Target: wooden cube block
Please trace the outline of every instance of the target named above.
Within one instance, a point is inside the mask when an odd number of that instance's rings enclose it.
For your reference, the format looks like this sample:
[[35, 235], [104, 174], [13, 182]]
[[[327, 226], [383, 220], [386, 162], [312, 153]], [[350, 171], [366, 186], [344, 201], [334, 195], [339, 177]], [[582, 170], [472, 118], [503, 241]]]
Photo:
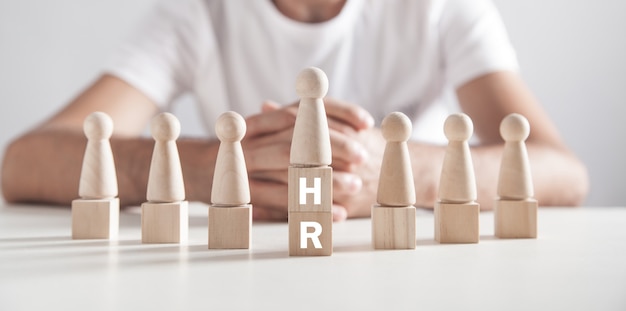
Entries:
[[415, 249], [416, 243], [416, 210], [414, 206], [398, 207], [390, 207], [375, 205], [372, 208], [372, 240], [374, 249]]
[[537, 238], [537, 220], [538, 202], [533, 199], [528, 199], [524, 200], [496, 200], [494, 208], [495, 232], [495, 236], [499, 238]]
[[243, 205], [245, 206], [224, 207], [209, 206], [208, 215], [208, 249], [246, 249], [250, 248], [250, 240], [252, 213], [252, 205]]
[[446, 203], [436, 202], [434, 211], [435, 217], [435, 240], [440, 243], [478, 243], [479, 239], [479, 217], [480, 209], [478, 203]]
[[117, 239], [119, 228], [119, 198], [112, 199], [96, 199], [92, 200], [86, 199], [77, 199], [72, 201], [72, 239]]
[[332, 167], [288, 167], [288, 207], [289, 211], [302, 212], [331, 212], [332, 202], [333, 197], [332, 190]]
[[188, 238], [188, 202], [186, 201], [171, 203], [151, 203], [149, 202], [143, 203], [141, 207], [142, 211], [141, 219], [142, 229], [142, 243], [186, 243]]
[[332, 254], [332, 212], [289, 212], [289, 256], [328, 256]]

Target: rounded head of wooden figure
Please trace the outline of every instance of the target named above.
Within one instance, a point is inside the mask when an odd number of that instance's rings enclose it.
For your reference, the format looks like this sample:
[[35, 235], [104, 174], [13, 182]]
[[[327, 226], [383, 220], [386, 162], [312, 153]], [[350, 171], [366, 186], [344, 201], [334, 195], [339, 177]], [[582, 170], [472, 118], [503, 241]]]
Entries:
[[464, 141], [468, 140], [471, 136], [473, 132], [473, 124], [471, 120], [468, 115], [461, 113], [450, 115], [446, 120], [444, 124], [444, 133], [449, 141]]
[[328, 79], [326, 75], [321, 69], [314, 67], [309, 67], [302, 70], [298, 75], [296, 79], [296, 91], [297, 95], [301, 98], [323, 98], [326, 94], [328, 90], [329, 84]]
[[109, 139], [113, 132], [113, 122], [111, 118], [105, 113], [101, 112], [93, 112], [85, 119], [83, 127], [86, 137], [90, 140], [102, 140]]
[[506, 116], [502, 121], [500, 125], [500, 131], [502, 138], [506, 141], [524, 141], [528, 138], [530, 131], [530, 126], [528, 121], [522, 114], [513, 113]]
[[166, 141], [175, 140], [179, 137], [180, 133], [181, 127], [179, 120], [171, 113], [163, 112], [154, 117], [151, 123], [151, 132], [154, 139], [158, 141]]
[[381, 127], [382, 134], [386, 141], [391, 142], [403, 142], [407, 141], [410, 137], [412, 130], [412, 124], [410, 119], [404, 114], [400, 112], [392, 112], [384, 118], [382, 122]]
[[237, 142], [242, 140], [246, 132], [246, 123], [243, 117], [237, 113], [232, 111], [229, 111], [224, 113], [217, 119], [215, 127], [215, 131], [218, 138], [221, 142]]

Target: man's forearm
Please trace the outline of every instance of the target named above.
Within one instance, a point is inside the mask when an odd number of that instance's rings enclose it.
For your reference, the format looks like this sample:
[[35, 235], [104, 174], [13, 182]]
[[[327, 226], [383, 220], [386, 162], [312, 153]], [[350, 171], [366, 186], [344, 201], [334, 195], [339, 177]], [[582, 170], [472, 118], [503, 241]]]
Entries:
[[[529, 143], [527, 145], [535, 197], [541, 206], [577, 206], [582, 204], [588, 190], [586, 167], [574, 156], [568, 151], [545, 145]], [[489, 210], [493, 208], [494, 201], [497, 197], [497, 188], [503, 149], [503, 145], [482, 146], [473, 148], [472, 153], [476, 175], [478, 195], [478, 201], [481, 205], [481, 209]]]
[[[67, 205], [78, 196], [78, 187], [86, 141], [83, 133], [64, 130], [43, 130], [30, 133], [16, 140], [6, 149], [2, 172], [2, 188], [5, 199], [10, 202], [36, 202]], [[150, 138], [122, 138], [112, 137], [111, 144], [116, 165], [120, 200], [123, 206], [137, 205], [145, 201], [147, 183], [154, 141]], [[188, 200], [196, 200], [209, 201], [217, 144], [203, 140], [181, 139], [178, 144]]]
[[[574, 206], [582, 204], [588, 190], [587, 177], [585, 167], [569, 152], [542, 145], [527, 144], [536, 198], [542, 206]], [[446, 146], [438, 146], [415, 143], [409, 143], [410, 147], [418, 206], [432, 207], [437, 199], [440, 175]], [[499, 144], [485, 146], [472, 147], [471, 152], [475, 171], [477, 191], [477, 200], [483, 210], [489, 210], [493, 208], [493, 203], [497, 196], [497, 186], [503, 145]]]

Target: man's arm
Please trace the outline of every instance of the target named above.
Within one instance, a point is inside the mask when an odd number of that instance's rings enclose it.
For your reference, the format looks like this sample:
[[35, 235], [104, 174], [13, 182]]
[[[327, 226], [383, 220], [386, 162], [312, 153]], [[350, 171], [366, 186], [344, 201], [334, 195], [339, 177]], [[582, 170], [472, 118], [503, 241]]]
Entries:
[[[530, 121], [531, 133], [526, 141], [536, 197], [542, 206], [576, 206], [582, 204], [587, 194], [589, 185], [586, 168], [565, 145], [552, 122], [518, 76], [511, 72], [496, 72], [479, 77], [461, 86], [457, 91], [458, 100], [463, 111], [471, 117], [474, 125], [474, 134], [479, 140], [479, 144], [470, 148], [475, 170], [478, 200], [483, 210], [493, 209], [493, 203], [497, 196], [497, 186], [501, 160], [504, 144], [499, 132], [500, 123], [505, 116], [511, 113], [520, 113]], [[440, 175], [446, 147], [434, 146], [411, 142], [409, 144], [414, 172], [418, 206], [432, 207], [437, 199]]]
[[462, 110], [470, 116], [474, 122], [475, 134], [480, 139], [480, 145], [471, 150], [475, 166], [479, 202], [484, 209], [491, 209], [496, 194], [497, 184], [503, 145], [499, 130], [501, 120], [510, 113], [519, 113], [525, 116], [530, 124], [530, 135], [526, 142], [533, 178], [535, 196], [542, 206], [576, 206], [582, 204], [587, 195], [589, 184], [586, 167], [566, 146], [553, 123], [517, 74], [509, 72], [498, 72], [485, 75], [466, 83], [456, 91]]
[[[551, 121], [515, 73], [499, 72], [482, 76], [467, 83], [456, 90], [462, 110], [472, 118], [475, 130], [474, 135], [480, 139], [480, 144], [471, 148], [477, 183], [478, 200], [483, 210], [492, 209], [496, 193], [501, 158], [503, 150], [503, 141], [500, 136], [499, 127], [501, 120], [510, 113], [517, 112], [528, 118], [531, 128], [531, 134], [526, 142], [533, 176], [535, 196], [542, 206], [574, 206], [582, 204], [588, 191], [588, 178], [585, 166], [568, 150]], [[373, 128], [351, 136], [369, 151], [369, 159], [355, 170], [362, 180], [362, 190], [357, 194], [338, 191], [334, 198], [336, 203], [346, 207], [349, 217], [360, 217], [369, 216], [371, 205], [375, 202], [380, 164], [385, 143], [379, 129]], [[416, 206], [432, 208], [437, 199], [441, 172], [446, 147], [409, 141], [409, 145], [416, 191]]]
[[[148, 121], [157, 111], [156, 105], [141, 92], [119, 79], [105, 74], [84, 92], [61, 111], [38, 127], [13, 141], [7, 149], [4, 158], [2, 173], [2, 188], [5, 199], [10, 202], [38, 202], [69, 205], [70, 201], [78, 197], [78, 187], [86, 141], [82, 128], [85, 117], [92, 112], [101, 111], [110, 115], [114, 123], [114, 134], [111, 139], [119, 185], [119, 195], [122, 205], [135, 205], [144, 202], [151, 156], [154, 143], [151, 138], [142, 138], [140, 135]], [[209, 201], [213, 170], [217, 148], [217, 143], [204, 140], [180, 139], [178, 145], [185, 179], [187, 199]]]
[[[101, 111], [110, 115], [114, 123], [114, 134], [110, 141], [115, 161], [121, 205], [137, 205], [145, 201], [147, 182], [154, 143], [152, 138], [141, 138], [140, 134], [149, 120], [157, 111], [156, 105], [141, 92], [119, 79], [111, 76], [103, 76], [64, 109], [40, 126], [17, 139], [6, 149], [2, 173], [2, 188], [5, 199], [10, 202], [36, 202], [69, 205], [70, 201], [78, 197], [78, 187], [86, 141], [82, 128], [85, 117], [93, 111]], [[251, 194], [255, 219], [286, 219], [287, 200], [286, 169], [289, 163], [289, 149], [296, 110], [295, 105], [283, 109], [266, 105], [264, 113], [248, 118], [248, 132], [243, 143], [250, 177]], [[187, 200], [209, 203], [218, 141], [180, 138], [177, 142], [183, 172]], [[342, 169], [347, 170], [364, 160], [346, 134], [370, 127], [373, 122], [368, 113], [353, 105], [332, 104], [328, 109], [334, 129], [332, 138], [334, 162]], [[348, 191], [352, 184], [348, 178], [357, 176], [346, 172], [337, 172], [335, 185], [337, 190]], [[346, 218], [343, 209], [336, 209], [339, 213], [337, 219]]]

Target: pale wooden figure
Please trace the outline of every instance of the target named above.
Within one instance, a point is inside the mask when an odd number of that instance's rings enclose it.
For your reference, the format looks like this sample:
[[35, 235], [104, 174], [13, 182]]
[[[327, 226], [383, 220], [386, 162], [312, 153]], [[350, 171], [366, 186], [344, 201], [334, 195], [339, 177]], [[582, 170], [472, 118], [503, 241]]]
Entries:
[[150, 169], [147, 190], [147, 202], [142, 204], [142, 243], [186, 243], [188, 235], [188, 203], [185, 199], [185, 192], [182, 171], [176, 141], [180, 133], [180, 123], [176, 117], [169, 113], [160, 113], [151, 121], [151, 132], [155, 142]]
[[327, 166], [331, 164], [332, 156], [328, 123], [325, 111], [323, 99], [328, 90], [328, 80], [324, 72], [320, 68], [310, 67], [301, 71], [297, 78], [296, 85], [296, 90], [297, 94], [300, 98], [300, 102], [294, 128], [293, 139], [291, 144], [290, 159], [290, 164], [297, 166], [311, 167], [318, 166]]
[[[297, 78], [296, 85], [296, 91], [301, 100], [299, 106], [295, 123], [290, 155], [290, 166], [288, 170], [288, 207], [289, 229], [289, 254], [294, 256], [332, 255], [332, 170], [330, 166], [332, 158], [329, 129], [323, 99], [328, 90], [328, 80], [324, 72], [320, 68], [310, 67], [301, 71]], [[309, 239], [311, 243], [304, 243]]]
[[387, 140], [381, 167], [377, 196], [377, 205], [372, 206], [372, 240], [374, 249], [414, 249], [416, 236], [415, 217], [415, 203], [416, 199], [414, 183], [410, 158], [407, 143], [412, 131], [411, 120], [405, 115], [399, 112], [395, 112], [388, 115], [383, 121], [381, 125], [382, 136]]
[[529, 161], [525, 143], [530, 131], [530, 127], [526, 118], [519, 114], [513, 113], [503, 119], [500, 126], [500, 133], [505, 142], [499, 177], [497, 193], [499, 197], [495, 202], [494, 210], [495, 226], [495, 235], [500, 238], [537, 238], [537, 216], [538, 202], [533, 198], [534, 193]]
[[72, 200], [72, 239], [116, 239], [119, 231], [119, 205], [117, 181], [114, 160], [109, 140], [113, 132], [113, 123], [110, 117], [102, 112], [94, 112], [87, 117], [84, 122], [84, 132], [88, 140], [83, 160], [79, 186], [79, 193], [80, 199]]
[[435, 240], [441, 243], [479, 243], [479, 205], [476, 201], [477, 196], [475, 176], [468, 141], [473, 131], [473, 125], [471, 119], [466, 115], [461, 113], [450, 115], [446, 120], [444, 126], [444, 133], [449, 141], [445, 154], [439, 187], [439, 199], [435, 206]]
[[245, 249], [250, 247], [251, 208], [248, 175], [241, 143], [246, 131], [246, 123], [242, 116], [232, 111], [221, 114], [216, 123], [215, 130], [220, 143], [215, 166], [211, 196], [212, 205], [209, 206], [208, 249], [230, 249], [234, 248]]

